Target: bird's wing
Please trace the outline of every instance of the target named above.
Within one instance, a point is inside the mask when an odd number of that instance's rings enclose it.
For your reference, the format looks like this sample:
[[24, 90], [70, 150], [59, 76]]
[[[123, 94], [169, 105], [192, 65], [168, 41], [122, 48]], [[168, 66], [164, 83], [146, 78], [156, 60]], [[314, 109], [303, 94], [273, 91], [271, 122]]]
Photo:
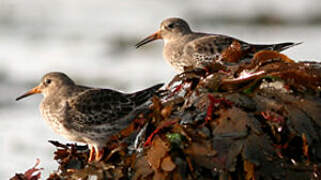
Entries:
[[70, 109], [70, 114], [74, 115], [71, 118], [73, 122], [79, 125], [88, 125], [86, 126], [95, 125], [100, 125], [106, 123], [111, 123], [124, 117], [130, 113], [135, 108], [135, 104], [128, 98], [123, 94], [119, 92], [113, 90], [107, 89], [88, 89], [81, 93], [76, 97], [71, 99], [68, 104]]
[[212, 34], [214, 35], [211, 35], [203, 36], [187, 43], [184, 48], [184, 52], [187, 56], [191, 57], [197, 62], [209, 63], [216, 59], [218, 59], [227, 48], [231, 47], [231, 45], [235, 43], [239, 43], [239, 44], [243, 50], [248, 44], [244, 42], [234, 38], [228, 36], [218, 35]]

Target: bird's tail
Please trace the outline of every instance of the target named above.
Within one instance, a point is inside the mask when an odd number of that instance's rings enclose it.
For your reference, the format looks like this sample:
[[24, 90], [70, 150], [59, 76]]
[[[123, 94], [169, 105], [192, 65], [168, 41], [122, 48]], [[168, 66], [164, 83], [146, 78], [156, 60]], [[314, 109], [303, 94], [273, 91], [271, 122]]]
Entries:
[[274, 44], [260, 45], [254, 45], [255, 49], [255, 51], [266, 50], [272, 50], [280, 52], [287, 49], [292, 47], [295, 46], [296, 46], [303, 43], [304, 42], [295, 43], [291, 42], [287, 42], [285, 43]]
[[150, 99], [153, 95], [158, 94], [158, 89], [164, 85], [163, 83], [159, 84], [158, 84], [146, 89], [136, 92], [129, 94], [128, 93], [128, 98], [130, 98], [134, 103], [135, 101], [136, 105], [140, 105], [144, 103]]

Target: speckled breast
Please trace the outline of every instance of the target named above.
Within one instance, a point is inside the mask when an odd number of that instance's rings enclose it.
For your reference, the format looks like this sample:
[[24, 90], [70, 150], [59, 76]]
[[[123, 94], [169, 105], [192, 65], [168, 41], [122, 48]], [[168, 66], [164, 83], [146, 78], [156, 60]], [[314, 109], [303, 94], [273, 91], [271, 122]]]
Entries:
[[76, 135], [78, 134], [76, 133], [70, 129], [66, 128], [66, 127], [64, 123], [66, 117], [67, 119], [65, 112], [65, 106], [63, 105], [51, 104], [47, 102], [44, 100], [40, 105], [40, 111], [42, 115], [42, 117], [49, 125], [54, 131], [56, 133], [65, 137], [66, 139], [79, 142], [83, 142], [83, 141], [80, 136]]

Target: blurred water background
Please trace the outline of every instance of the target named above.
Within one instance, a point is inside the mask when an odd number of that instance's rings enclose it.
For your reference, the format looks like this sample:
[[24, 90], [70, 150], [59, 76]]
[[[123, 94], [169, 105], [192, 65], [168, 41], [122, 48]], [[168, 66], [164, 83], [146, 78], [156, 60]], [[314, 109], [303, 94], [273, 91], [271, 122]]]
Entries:
[[38, 108], [41, 98], [39, 94], [19, 102], [14, 100], [17, 96], [36, 85], [45, 73], [53, 71], [63, 71], [77, 82], [85, 85], [118, 89], [124, 91], [135, 91], [159, 82], [168, 82], [175, 73], [171, 67], [163, 60], [161, 50], [162, 42], [152, 43], [138, 50], [134, 49], [134, 44], [146, 36], [156, 31], [161, 21], [167, 17], [178, 16], [186, 19], [194, 30], [216, 33], [227, 34], [252, 43], [272, 43], [289, 41], [298, 42], [304, 41], [304, 44], [285, 51], [288, 56], [296, 60], [321, 60], [321, 0], [272, 0], [268, 1], [246, 0], [239, 1], [225, 0], [196, 0], [192, 1], [180, 0], [175, 1], [171, 0], [151, 1], [142, 0], [130, 1], [122, 0], [118, 1], [96, 0], [53, 0], [49, 1], [39, 0], [0, 0], [0, 171], [0, 179], [7, 179], [17, 172], [23, 172], [34, 164], [38, 157], [41, 161], [40, 167], [45, 167], [42, 173], [46, 176], [58, 166], [52, 159], [55, 148], [46, 141], [51, 140], [67, 141], [54, 133], [41, 118]]

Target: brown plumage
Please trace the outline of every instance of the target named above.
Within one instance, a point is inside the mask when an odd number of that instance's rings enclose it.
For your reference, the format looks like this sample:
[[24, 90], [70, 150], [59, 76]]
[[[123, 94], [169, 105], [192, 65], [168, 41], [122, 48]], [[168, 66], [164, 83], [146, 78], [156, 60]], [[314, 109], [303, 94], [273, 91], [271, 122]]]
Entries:
[[164, 43], [163, 56], [172, 67], [178, 72], [183, 72], [185, 67], [199, 68], [203, 68], [205, 65], [214, 61], [230, 62], [234, 63], [240, 60], [248, 57], [250, 58], [257, 52], [261, 50], [267, 50], [282, 51], [290, 47], [300, 44], [301, 43], [294, 43], [290, 42], [277, 44], [268, 44], [264, 45], [256, 44], [251, 44], [229, 36], [217, 34], [212, 34], [197, 32], [193, 32], [185, 20], [178, 18], [168, 18], [161, 23], [160, 28], [157, 32], [149, 36], [136, 44], [137, 48], [157, 39], [163, 39]]
[[[31, 90], [16, 99], [19, 100], [30, 95], [37, 93], [42, 93], [44, 97], [40, 105], [40, 110], [43, 118], [55, 132], [63, 136], [69, 140], [85, 143], [89, 145], [91, 151], [89, 161], [92, 161], [93, 159], [100, 160], [103, 154], [103, 149], [110, 136], [125, 128], [131, 121], [130, 117], [135, 110], [150, 99], [163, 84], [159, 84], [147, 89], [133, 93], [127, 94], [117, 91], [109, 89], [104, 89], [94, 88], [77, 85], [65, 74], [57, 72], [47, 73], [41, 80], [41, 83]], [[96, 151], [96, 157], [92, 156]]]

